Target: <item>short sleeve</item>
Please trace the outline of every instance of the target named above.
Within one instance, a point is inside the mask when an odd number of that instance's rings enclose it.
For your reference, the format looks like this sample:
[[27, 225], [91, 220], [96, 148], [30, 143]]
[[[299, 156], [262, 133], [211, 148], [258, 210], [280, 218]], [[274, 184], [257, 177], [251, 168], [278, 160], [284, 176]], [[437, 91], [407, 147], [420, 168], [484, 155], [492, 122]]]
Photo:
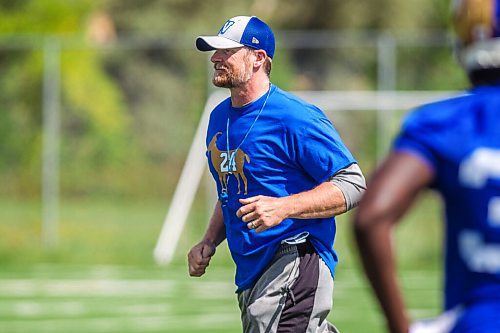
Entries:
[[330, 121], [326, 117], [312, 120], [309, 124], [303, 126], [295, 132], [296, 136], [293, 147], [297, 161], [306, 173], [308, 174], [319, 183], [326, 181], [338, 171], [356, 162], [352, 155], [342, 141], [339, 135]]

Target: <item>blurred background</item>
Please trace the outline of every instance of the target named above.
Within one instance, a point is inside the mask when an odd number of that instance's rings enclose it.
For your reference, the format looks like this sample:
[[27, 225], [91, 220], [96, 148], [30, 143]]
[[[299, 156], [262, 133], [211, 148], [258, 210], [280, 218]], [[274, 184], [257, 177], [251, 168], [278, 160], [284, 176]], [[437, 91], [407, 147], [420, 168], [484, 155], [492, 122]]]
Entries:
[[[233, 281], [234, 268], [224, 242], [203, 279], [188, 278], [185, 253], [202, 237], [215, 197], [207, 171], [194, 188], [196, 195], [169, 264], [156, 264], [153, 254], [207, 99], [213, 92], [209, 54], [195, 51], [194, 40], [199, 34], [215, 34], [226, 19], [238, 15], [257, 15], [272, 26], [278, 43], [270, 80], [283, 89], [294, 91], [310, 101], [321, 105], [359, 162], [367, 179], [386, 152], [404, 114], [414, 106], [467, 87], [466, 77], [453, 59], [448, 0], [382, 0], [360, 1], [322, 0], [296, 1], [272, 0], [231, 0], [207, 1], [180, 0], [0, 0], [0, 333], [73, 332], [241, 332]], [[438, 314], [440, 305], [440, 206], [438, 198], [428, 192], [396, 233], [403, 286], [414, 318], [422, 318]], [[336, 279], [334, 309], [329, 318], [344, 332], [384, 332], [384, 324], [360, 268], [350, 231], [350, 215], [339, 216], [336, 246], [340, 259]]]

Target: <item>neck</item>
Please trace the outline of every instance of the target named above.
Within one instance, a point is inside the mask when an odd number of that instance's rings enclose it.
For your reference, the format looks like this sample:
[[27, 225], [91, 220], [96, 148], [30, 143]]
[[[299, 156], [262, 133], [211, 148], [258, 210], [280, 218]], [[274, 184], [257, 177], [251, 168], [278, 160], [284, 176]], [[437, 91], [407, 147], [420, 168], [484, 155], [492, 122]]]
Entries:
[[241, 107], [254, 101], [262, 96], [267, 92], [270, 87], [270, 82], [267, 78], [258, 82], [252, 82], [252, 80], [248, 82], [242, 86], [231, 88], [231, 103], [233, 107]]

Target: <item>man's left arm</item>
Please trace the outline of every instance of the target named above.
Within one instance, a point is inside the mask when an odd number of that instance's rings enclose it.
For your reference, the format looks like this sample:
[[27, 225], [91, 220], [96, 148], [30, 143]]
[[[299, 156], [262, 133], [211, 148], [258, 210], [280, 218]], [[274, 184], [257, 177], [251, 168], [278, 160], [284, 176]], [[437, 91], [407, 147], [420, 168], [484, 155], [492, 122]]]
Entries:
[[279, 198], [266, 196], [256, 196], [239, 200], [243, 205], [237, 212], [237, 216], [247, 223], [248, 228], [252, 229], [255, 228], [256, 232], [260, 232], [279, 224], [285, 219], [290, 218], [305, 219], [326, 218], [342, 214], [356, 206], [360, 199], [366, 188], [365, 179], [357, 163], [340, 170], [327, 181], [310, 190], [284, 197]]

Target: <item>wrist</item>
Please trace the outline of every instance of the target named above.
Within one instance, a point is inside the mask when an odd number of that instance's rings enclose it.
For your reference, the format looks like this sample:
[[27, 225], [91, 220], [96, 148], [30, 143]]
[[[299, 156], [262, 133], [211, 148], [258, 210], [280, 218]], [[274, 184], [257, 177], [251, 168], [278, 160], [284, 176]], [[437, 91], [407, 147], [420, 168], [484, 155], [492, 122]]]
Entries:
[[216, 247], [216, 239], [214, 237], [207, 235], [205, 235], [200, 242], [200, 244], [208, 245], [209, 246]]
[[283, 220], [289, 218], [293, 218], [298, 216], [299, 214], [297, 207], [297, 202], [296, 195], [289, 195], [289, 196], [278, 198], [281, 202], [282, 212], [283, 216]]

